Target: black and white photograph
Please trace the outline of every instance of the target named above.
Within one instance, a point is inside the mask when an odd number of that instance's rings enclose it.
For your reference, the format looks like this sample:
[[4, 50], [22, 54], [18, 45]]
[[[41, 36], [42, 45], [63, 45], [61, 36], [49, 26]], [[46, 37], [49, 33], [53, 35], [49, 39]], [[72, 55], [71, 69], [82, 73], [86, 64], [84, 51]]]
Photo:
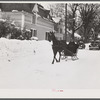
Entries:
[[[28, 2], [30, 1], [24, 2], [19, 1], [13, 2], [15, 1], [7, 2], [9, 1], [4, 2], [0, 1], [0, 93], [0, 97], [4, 97], [4, 90], [10, 91], [17, 90], [17, 94], [19, 89], [20, 90], [28, 92], [31, 97], [38, 97], [38, 91], [41, 90], [40, 96], [48, 90], [53, 94], [53, 97], [61, 96], [65, 97], [78, 97], [78, 95], [76, 96], [77, 92], [83, 90], [83, 91], [88, 90], [86, 97], [90, 96], [92, 97], [91, 91], [96, 90], [96, 96], [100, 97], [100, 82], [100, 2], [66, 2], [58, 1], [53, 2], [47, 1], [42, 2], [38, 1]], [[29, 90], [37, 91], [34, 93], [30, 93]], [[13, 96], [6, 94], [6, 97]], [[79, 97], [84, 96], [82, 93]], [[74, 90], [73, 95], [71, 90]], [[43, 97], [47, 95], [45, 93]], [[25, 92], [25, 97], [27, 97], [26, 94]]]

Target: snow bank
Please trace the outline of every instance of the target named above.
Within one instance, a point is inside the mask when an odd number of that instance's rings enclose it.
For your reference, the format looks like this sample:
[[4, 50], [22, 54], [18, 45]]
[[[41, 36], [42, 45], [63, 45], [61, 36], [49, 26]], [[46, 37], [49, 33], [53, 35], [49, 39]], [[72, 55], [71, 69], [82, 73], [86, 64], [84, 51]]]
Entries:
[[32, 55], [35, 55], [35, 53], [39, 53], [43, 52], [44, 47], [46, 50], [49, 46], [50, 49], [50, 46], [48, 42], [49, 41], [38, 41], [38, 42], [34, 40], [22, 40], [24, 41], [14, 39], [8, 40], [10, 39], [1, 38], [0, 41], [0, 59], [2, 60], [6, 59], [5, 60], [9, 57], [12, 59], [15, 59], [17, 57], [24, 57]]
[[88, 49], [88, 45], [90, 44], [86, 44], [86, 49], [78, 50], [78, 54], [79, 60], [73, 61], [69, 58], [67, 60], [61, 60], [61, 62], [59, 63], [55, 62], [55, 64], [51, 64], [51, 63], [53, 59], [52, 44], [49, 42], [44, 40], [42, 41], [36, 41], [32, 40], [32, 41], [25, 40], [21, 41], [22, 40], [18, 40], [12, 39], [14, 40], [9, 40], [1, 37], [0, 42], [0, 85], [0, 89], [100, 89], [100, 64], [99, 57], [100, 59], [100, 51], [91, 51]]
[[[1, 50], [0, 57], [2, 57], [3, 56], [5, 58], [4, 56], [8, 56], [9, 54], [10, 58], [12, 56], [26, 56], [25, 55], [27, 51], [27, 54], [29, 54], [33, 52], [36, 48], [37, 47], [33, 44], [35, 44], [35, 41], [32, 42], [28, 41], [13, 40], [10, 40], [3, 38], [1, 38], [0, 41], [0, 52]], [[33, 45], [33, 46], [29, 46], [32, 45]], [[20, 54], [21, 52], [21, 55]]]

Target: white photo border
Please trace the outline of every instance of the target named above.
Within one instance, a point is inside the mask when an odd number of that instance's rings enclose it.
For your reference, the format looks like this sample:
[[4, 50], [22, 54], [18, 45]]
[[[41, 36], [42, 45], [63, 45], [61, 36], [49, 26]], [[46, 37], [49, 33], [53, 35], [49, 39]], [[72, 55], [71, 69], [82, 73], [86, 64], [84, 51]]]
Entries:
[[[97, 99], [95, 98], [100, 98], [100, 90], [98, 89], [81, 89], [83, 90], [79, 89], [75, 90], [76, 89], [71, 90], [67, 89], [69, 90], [66, 89], [62, 91], [64, 92], [55, 92], [51, 89], [33, 89], [35, 90], [31, 89], [0, 89], [0, 96], [1, 100], [3, 98], [7, 99], [12, 98], [30, 98], [28, 99], [33, 98], [33, 99], [36, 98], [41, 98], [39, 99], [44, 98], [44, 99], [47, 98], [52, 98], [50, 99], [54, 98], [52, 99], [59, 98], [63, 98], [61, 99], [65, 98], [68, 99], [66, 98], [70, 99], [81, 98], [79, 99], [88, 98], [86, 99], [90, 98], [89, 99], [93, 98]], [[100, 3], [100, 1], [0, 1], [0, 3]]]

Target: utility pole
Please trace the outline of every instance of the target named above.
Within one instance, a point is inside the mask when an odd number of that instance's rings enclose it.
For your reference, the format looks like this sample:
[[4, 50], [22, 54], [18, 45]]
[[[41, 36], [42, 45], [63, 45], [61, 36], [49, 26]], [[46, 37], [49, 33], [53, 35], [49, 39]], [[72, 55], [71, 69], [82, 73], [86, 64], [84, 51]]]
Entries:
[[65, 5], [65, 40], [67, 43], [67, 2]]

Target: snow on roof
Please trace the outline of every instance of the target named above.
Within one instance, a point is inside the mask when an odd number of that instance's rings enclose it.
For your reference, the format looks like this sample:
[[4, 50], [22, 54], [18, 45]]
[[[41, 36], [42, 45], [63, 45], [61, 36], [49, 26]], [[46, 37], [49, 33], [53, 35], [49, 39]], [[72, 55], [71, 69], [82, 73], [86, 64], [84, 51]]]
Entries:
[[[75, 37], [81, 38], [81, 36], [77, 33], [76, 32], [74, 33]], [[71, 29], [70, 32], [67, 28], [67, 30], [71, 35], [72, 31]], [[67, 32], [67, 34], [68, 34], [68, 33]]]
[[81, 36], [77, 33], [75, 33], [75, 37], [81, 38]]
[[55, 17], [57, 18], [52, 18], [56, 24], [57, 23], [59, 22], [61, 18], [59, 17]]
[[98, 35], [98, 38], [100, 38], [100, 35]]

